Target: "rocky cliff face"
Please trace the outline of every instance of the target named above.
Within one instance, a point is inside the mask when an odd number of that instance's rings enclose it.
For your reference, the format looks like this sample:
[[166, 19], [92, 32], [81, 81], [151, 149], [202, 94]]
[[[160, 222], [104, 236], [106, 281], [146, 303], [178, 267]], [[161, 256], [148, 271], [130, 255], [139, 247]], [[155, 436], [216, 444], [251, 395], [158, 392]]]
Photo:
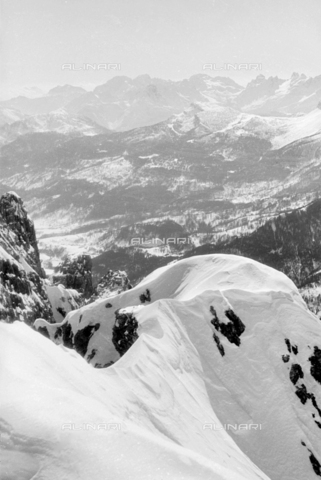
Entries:
[[36, 236], [33, 223], [29, 218], [20, 197], [13, 192], [9, 192], [0, 198], [0, 319], [9, 322], [20, 320], [32, 325], [36, 319], [40, 317], [52, 322], [52, 311], [45, 288], [45, 273], [41, 266]]
[[[24, 257], [28, 263], [38, 274], [41, 278], [45, 278], [45, 273], [41, 265], [37, 241], [36, 234], [33, 222], [30, 219], [25, 209], [21, 198], [15, 192], [10, 192], [3, 195], [0, 199], [0, 219], [3, 229], [7, 230], [11, 236], [13, 235], [15, 240], [14, 246], [15, 252], [20, 252], [20, 256]], [[13, 245], [7, 245], [12, 249]]]

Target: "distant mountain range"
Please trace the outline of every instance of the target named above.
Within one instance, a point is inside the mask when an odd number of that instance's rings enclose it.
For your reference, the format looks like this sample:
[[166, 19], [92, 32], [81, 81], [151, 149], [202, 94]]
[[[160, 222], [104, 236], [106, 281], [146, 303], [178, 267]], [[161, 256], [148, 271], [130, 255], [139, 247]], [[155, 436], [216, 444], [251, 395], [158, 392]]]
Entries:
[[262, 73], [244, 87], [227, 77], [213, 77], [202, 73], [180, 81], [175, 81], [152, 78], [148, 75], [141, 75], [133, 79], [125, 76], [116, 76], [89, 92], [82, 88], [69, 85], [55, 87], [47, 93], [34, 97], [36, 92], [32, 91], [32, 98], [23, 95], [0, 102], [0, 121], [8, 110], [18, 111], [22, 115], [44, 115], [63, 108], [66, 113], [87, 117], [97, 124], [109, 129], [120, 131], [151, 125], [164, 121], [174, 114], [181, 112], [193, 102], [208, 102], [231, 107], [237, 110], [255, 114], [284, 116], [308, 113], [316, 108], [321, 99], [321, 75], [313, 78], [294, 72], [290, 79], [281, 79], [277, 77], [266, 78]]

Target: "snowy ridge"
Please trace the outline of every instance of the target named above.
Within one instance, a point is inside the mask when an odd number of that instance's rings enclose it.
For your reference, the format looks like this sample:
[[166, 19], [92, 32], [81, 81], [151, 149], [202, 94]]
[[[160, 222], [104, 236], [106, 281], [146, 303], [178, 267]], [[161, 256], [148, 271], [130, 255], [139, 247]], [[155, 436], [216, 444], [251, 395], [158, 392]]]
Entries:
[[[157, 270], [133, 289], [69, 313], [63, 324], [51, 325], [40, 319], [35, 326], [55, 341], [73, 347], [95, 366], [112, 365], [107, 369], [100, 370], [102, 375], [118, 376], [137, 394], [153, 418], [153, 424], [166, 436], [192, 450], [206, 452], [208, 447], [216, 449], [217, 424], [205, 406], [210, 404], [222, 425], [233, 425], [227, 432], [252, 461], [273, 480], [314, 480], [320, 471], [321, 380], [319, 358], [321, 343], [321, 327], [316, 317], [308, 311], [294, 284], [284, 274], [251, 260], [231, 255], [208, 255], [179, 261]], [[179, 396], [186, 386], [189, 397], [206, 402], [200, 407], [186, 407], [197, 418], [203, 411], [202, 426], [198, 421], [189, 423], [189, 432], [182, 425], [176, 430], [178, 420], [189, 400]], [[168, 380], [175, 371], [175, 385], [168, 389]], [[161, 412], [155, 405], [155, 398], [161, 398]], [[192, 378], [191, 383], [186, 383], [186, 377]], [[195, 474], [192, 478], [207, 478]], [[170, 421], [169, 412], [175, 416]]]

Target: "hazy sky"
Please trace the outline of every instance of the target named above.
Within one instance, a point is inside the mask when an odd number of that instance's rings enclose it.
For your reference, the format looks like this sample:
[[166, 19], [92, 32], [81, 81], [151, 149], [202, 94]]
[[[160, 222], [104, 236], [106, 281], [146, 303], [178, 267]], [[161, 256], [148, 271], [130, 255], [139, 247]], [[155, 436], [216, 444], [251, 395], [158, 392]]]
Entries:
[[[203, 64], [216, 64], [217, 68], [226, 63], [240, 64], [249, 62], [262, 64], [262, 72], [244, 71], [223, 71], [211, 74], [221, 75], [225, 74], [242, 83], [261, 73], [286, 78], [294, 71], [314, 76], [321, 73], [321, 0], [0, 0], [1, 12], [1, 83], [16, 85], [103, 83], [115, 74], [133, 77], [145, 73], [161, 78], [180, 79], [199, 73], [204, 73]], [[78, 68], [85, 63], [96, 64], [120, 63], [120, 71], [91, 70], [73, 71], [61, 69], [63, 64], [74, 64], [74, 68]]]

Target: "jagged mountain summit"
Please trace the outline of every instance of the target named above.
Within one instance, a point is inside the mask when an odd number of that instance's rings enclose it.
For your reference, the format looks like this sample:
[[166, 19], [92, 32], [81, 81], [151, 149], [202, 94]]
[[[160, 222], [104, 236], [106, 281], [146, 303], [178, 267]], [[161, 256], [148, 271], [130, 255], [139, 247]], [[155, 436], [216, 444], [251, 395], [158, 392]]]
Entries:
[[[67, 315], [63, 323], [52, 325], [38, 319], [36, 326], [56, 343], [74, 349], [93, 365], [99, 367], [110, 365], [107, 369], [100, 369], [101, 375], [117, 383], [118, 376], [127, 384], [131, 385], [156, 429], [176, 444], [195, 449], [195, 441], [202, 450], [203, 434], [200, 430], [207, 431], [208, 449], [217, 441], [217, 420], [205, 420], [200, 428], [189, 422], [188, 432], [182, 427], [177, 431], [177, 415], [190, 410], [181, 396], [187, 385], [185, 374], [193, 376], [193, 389], [188, 382], [189, 398], [198, 402], [201, 396], [208, 403], [231, 438], [250, 459], [272, 480], [315, 480], [321, 473], [320, 429], [321, 425], [321, 329], [319, 321], [307, 308], [294, 284], [283, 274], [252, 260], [232, 255], [207, 255], [179, 261], [155, 271], [135, 288], [110, 298], [99, 300]], [[175, 386], [168, 387], [168, 377], [175, 376]], [[197, 419], [202, 410], [196, 406], [192, 410]], [[155, 405], [155, 397], [161, 399], [161, 411]], [[106, 386], [110, 402], [114, 390]], [[137, 414], [136, 418], [143, 420], [145, 414]], [[181, 397], [178, 411], [175, 401]], [[176, 418], [169, 422], [168, 413]], [[206, 389], [200, 388], [199, 379]]]

